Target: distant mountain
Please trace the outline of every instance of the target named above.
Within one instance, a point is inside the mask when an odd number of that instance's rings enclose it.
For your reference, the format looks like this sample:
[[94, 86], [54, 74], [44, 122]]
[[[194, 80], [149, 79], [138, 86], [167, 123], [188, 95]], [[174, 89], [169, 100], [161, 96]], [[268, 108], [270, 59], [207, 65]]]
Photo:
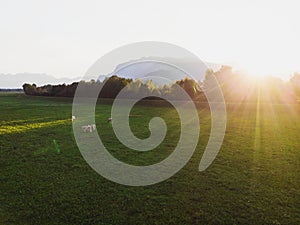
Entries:
[[[186, 72], [192, 75], [197, 81], [203, 79], [205, 74], [206, 66], [211, 69], [215, 71], [219, 70], [221, 66], [217, 64], [207, 63], [201, 65], [197, 62], [192, 61], [187, 59], [167, 58], [162, 58], [146, 57], [140, 59], [128, 61], [123, 63], [116, 66], [115, 70], [111, 73], [104, 76], [106, 77], [110, 76], [115, 75], [122, 77], [135, 79], [144, 77], [144, 80], [147, 80], [147, 77], [158, 77], [162, 75], [172, 81], [180, 80], [187, 76]], [[49, 84], [55, 85], [64, 83], [69, 84], [80, 81], [82, 79], [81, 77], [73, 78], [56, 78], [53, 76], [47, 74], [37, 73], [20, 73], [16, 74], [0, 74], [0, 88], [22, 88], [23, 83], [36, 84], [37, 86], [41, 86]], [[176, 65], [180, 68], [187, 68], [186, 71], [181, 71], [174, 67], [170, 66], [172, 64]], [[168, 82], [164, 82], [160, 80], [151, 79], [156, 83], [160, 85]], [[103, 80], [103, 76], [99, 78], [99, 80]]]
[[0, 74], [0, 88], [22, 88], [22, 85], [25, 83], [33, 84], [34, 83], [38, 86], [40, 86], [50, 84], [62, 84], [64, 83], [69, 84], [71, 83], [80, 81], [80, 78], [56, 78], [50, 75], [45, 74], [31, 73], [19, 73], [17, 74]]
[[[115, 70], [111, 73], [106, 75], [109, 76], [116, 75], [122, 77], [135, 79], [140, 78], [143, 80], [153, 80], [156, 84], [161, 85], [178, 80], [184, 79], [188, 74], [192, 75], [194, 79], [201, 82], [204, 78], [207, 68], [211, 69], [216, 71], [220, 69], [221, 65], [210, 63], [201, 63], [192, 59], [182, 58], [175, 58], [143, 57], [145, 58], [136, 59], [125, 62], [116, 66]], [[169, 79], [169, 81], [165, 80], [165, 81], [152, 77], [165, 77]], [[100, 80], [104, 77], [99, 78]]]

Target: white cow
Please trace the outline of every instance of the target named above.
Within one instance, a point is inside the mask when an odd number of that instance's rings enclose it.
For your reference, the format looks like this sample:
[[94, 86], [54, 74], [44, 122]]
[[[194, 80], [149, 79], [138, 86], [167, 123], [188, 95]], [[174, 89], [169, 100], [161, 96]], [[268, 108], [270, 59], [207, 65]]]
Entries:
[[84, 132], [92, 132], [96, 130], [96, 125], [94, 124], [90, 124], [92, 125], [85, 125], [80, 127], [82, 128]]

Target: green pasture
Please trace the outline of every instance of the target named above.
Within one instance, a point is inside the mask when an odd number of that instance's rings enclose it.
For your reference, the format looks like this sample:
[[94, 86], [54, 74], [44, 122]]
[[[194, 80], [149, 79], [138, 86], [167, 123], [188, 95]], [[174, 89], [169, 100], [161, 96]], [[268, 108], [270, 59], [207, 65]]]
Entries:
[[[154, 185], [143, 187], [130, 187], [114, 183], [98, 175], [83, 159], [74, 139], [71, 119], [72, 99], [66, 98], [34, 97], [14, 93], [0, 95], [0, 224], [215, 224], [300, 224], [300, 105], [268, 104], [227, 104], [227, 128], [222, 148], [212, 165], [205, 172], [199, 172], [198, 167], [210, 134], [210, 111], [206, 104], [198, 104], [201, 131], [197, 148], [193, 156], [186, 166], [172, 177], [165, 181]], [[142, 102], [134, 107], [131, 113], [130, 123], [133, 133], [141, 139], [149, 136], [148, 124], [151, 118], [158, 116], [163, 117], [169, 129], [164, 141], [154, 150], [147, 152], [133, 151], [123, 146], [117, 139], [107, 118], [110, 117], [111, 100], [101, 100], [96, 108], [96, 123], [98, 132], [103, 142], [113, 156], [125, 162], [135, 165], [149, 165], [160, 161], [167, 157], [175, 148], [180, 136], [180, 123], [176, 110], [166, 104], [154, 101]], [[89, 138], [90, 133], [82, 133]]]

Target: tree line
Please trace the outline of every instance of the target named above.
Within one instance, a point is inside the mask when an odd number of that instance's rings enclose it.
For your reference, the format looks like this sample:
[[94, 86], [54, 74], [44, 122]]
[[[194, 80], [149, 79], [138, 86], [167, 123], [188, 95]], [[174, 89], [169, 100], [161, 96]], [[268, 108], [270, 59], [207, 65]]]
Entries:
[[[115, 75], [105, 79], [103, 82], [97, 80], [75, 82], [69, 85], [64, 84], [60, 85], [47, 85], [38, 87], [34, 84], [29, 84], [25, 83], [23, 86], [24, 93], [28, 95], [43, 96], [68, 97], [73, 97], [75, 93], [76, 89], [79, 84], [84, 85], [88, 88], [95, 88], [100, 89], [101, 87], [101, 91], [99, 94], [99, 98], [110, 98], [114, 99], [123, 88], [126, 88], [127, 97], [135, 96], [138, 92], [146, 95], [148, 99], [154, 99], [167, 97], [173, 99], [182, 99], [182, 95], [180, 94], [178, 86], [184, 89], [191, 98], [195, 100], [200, 100], [201, 98], [205, 98], [202, 91], [199, 83], [194, 80], [187, 78], [177, 81], [171, 84], [167, 84], [160, 86], [156, 85], [151, 79], [145, 82], [139, 79], [134, 80], [132, 79], [119, 77]], [[159, 96], [157, 97], [150, 97], [152, 96]]]
[[[234, 72], [230, 66], [224, 66], [218, 71], [214, 72], [211, 70], [206, 71], [206, 78], [202, 81], [198, 81], [188, 78], [182, 79], [170, 84], [158, 86], [151, 80], [144, 82], [139, 79], [134, 80], [132, 79], [119, 77], [115, 75], [105, 79], [104, 81], [95, 80], [87, 81], [80, 81], [80, 85], [85, 85], [89, 88], [101, 88], [101, 92], [99, 94], [99, 98], [115, 98], [124, 87], [128, 93], [127, 97], [133, 96], [137, 94], [137, 92], [141, 92], [148, 96], [152, 96], [154, 95], [163, 98], [167, 97], [171, 99], [182, 99], [182, 95], [178, 89], [179, 86], [184, 89], [187, 94], [195, 101], [206, 101], [205, 92], [207, 78], [210, 74], [215, 76], [219, 84], [226, 102], [257, 102], [258, 98], [260, 102], [285, 103], [296, 103], [300, 98], [300, 73], [294, 73], [290, 80], [284, 81], [279, 78], [273, 77], [268, 77], [258, 80], [253, 79], [239, 72]], [[47, 85], [38, 87], [34, 84], [24, 84], [23, 87], [25, 94], [29, 95], [44, 96], [67, 97], [73, 97], [79, 82], [75, 82], [68, 85], [64, 84], [58, 85]], [[148, 99], [157, 99], [157, 97], [148, 97]]]

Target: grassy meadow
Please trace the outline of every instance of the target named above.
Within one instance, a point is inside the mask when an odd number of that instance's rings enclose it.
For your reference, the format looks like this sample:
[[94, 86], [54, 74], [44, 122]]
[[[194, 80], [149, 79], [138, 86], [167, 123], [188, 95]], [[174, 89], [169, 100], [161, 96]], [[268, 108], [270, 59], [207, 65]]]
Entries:
[[[227, 104], [228, 117], [226, 134], [223, 145], [213, 164], [204, 172], [198, 172], [198, 166], [210, 134], [210, 110], [205, 104], [199, 106], [199, 113], [201, 133], [196, 151], [187, 165], [174, 176], [163, 182], [151, 186], [141, 187], [130, 187], [117, 184], [105, 179], [92, 170], [82, 157], [73, 136], [71, 117], [72, 98], [31, 97], [14, 93], [9, 94], [1, 93], [0, 98], [0, 166], [1, 170], [0, 181], [0, 224], [296, 224], [300, 223], [300, 105], [266, 104]], [[168, 129], [167, 138], [155, 149], [148, 152], [136, 152], [126, 148], [117, 140], [107, 119], [110, 115], [111, 101], [102, 99], [96, 107], [96, 125], [101, 138], [113, 156], [125, 162], [135, 165], [148, 165], [162, 160], [172, 152], [178, 142], [180, 134], [180, 122], [175, 109], [167, 106], [160, 106], [153, 101], [149, 104], [141, 103], [134, 107], [130, 119], [132, 132], [139, 138], [145, 138], [149, 136], [148, 123], [153, 116], [160, 116], [165, 119]]]

